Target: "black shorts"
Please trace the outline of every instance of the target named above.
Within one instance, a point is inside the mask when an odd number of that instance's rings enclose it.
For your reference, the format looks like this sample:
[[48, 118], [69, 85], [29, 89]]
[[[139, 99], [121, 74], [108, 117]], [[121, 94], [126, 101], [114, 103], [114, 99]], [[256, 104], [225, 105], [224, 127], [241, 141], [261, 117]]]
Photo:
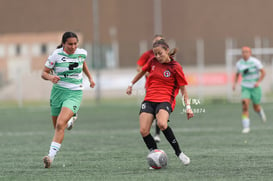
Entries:
[[155, 118], [156, 116], [156, 115], [159, 111], [161, 109], [166, 110], [169, 114], [170, 115], [172, 111], [171, 104], [168, 102], [157, 102], [143, 101], [141, 105], [140, 111], [139, 115], [140, 114], [143, 112], [150, 113], [154, 115]]

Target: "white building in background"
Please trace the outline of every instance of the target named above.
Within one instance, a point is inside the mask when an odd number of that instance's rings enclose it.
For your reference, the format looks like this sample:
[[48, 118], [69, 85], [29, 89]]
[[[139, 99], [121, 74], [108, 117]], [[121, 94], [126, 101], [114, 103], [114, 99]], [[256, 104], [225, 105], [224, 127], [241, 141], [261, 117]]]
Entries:
[[[48, 56], [52, 51], [60, 44], [63, 32], [50, 32], [48, 33], [26, 33], [8, 34], [4, 34], [0, 35], [0, 84], [11, 82], [17, 79], [19, 76], [37, 71], [41, 71]], [[81, 36], [78, 37], [81, 38]]]

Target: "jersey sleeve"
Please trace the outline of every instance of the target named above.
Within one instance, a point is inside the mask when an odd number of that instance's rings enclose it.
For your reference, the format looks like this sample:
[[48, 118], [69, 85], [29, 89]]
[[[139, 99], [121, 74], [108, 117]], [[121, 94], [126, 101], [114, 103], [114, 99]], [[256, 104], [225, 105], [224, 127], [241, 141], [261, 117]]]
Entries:
[[144, 66], [148, 61], [150, 57], [149, 52], [146, 52], [142, 54], [137, 62], [137, 65], [142, 66]]
[[175, 72], [176, 72], [175, 76], [179, 87], [181, 86], [188, 85], [188, 83], [185, 76], [181, 65], [179, 64], [177, 64], [175, 68]]
[[52, 69], [53, 69], [54, 65], [55, 67], [56, 60], [55, 56], [56, 56], [54, 53], [53, 54], [49, 56], [45, 64], [46, 67]]
[[147, 63], [142, 67], [142, 71], [146, 72], [150, 72], [151, 68], [151, 63], [152, 65], [153, 58], [152, 58], [150, 59], [149, 59]]

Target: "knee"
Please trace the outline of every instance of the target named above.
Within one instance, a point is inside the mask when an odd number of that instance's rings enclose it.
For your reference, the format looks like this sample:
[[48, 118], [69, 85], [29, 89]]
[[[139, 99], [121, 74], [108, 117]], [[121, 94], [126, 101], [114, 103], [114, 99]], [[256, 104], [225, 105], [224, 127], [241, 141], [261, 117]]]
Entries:
[[145, 137], [150, 134], [150, 131], [148, 129], [144, 128], [140, 128], [140, 133], [142, 137]]
[[165, 130], [165, 128], [166, 130], [168, 126], [167, 122], [157, 121], [157, 124], [161, 131]]
[[248, 111], [248, 102], [244, 100], [242, 102], [242, 107], [243, 111]]
[[58, 131], [63, 131], [64, 130], [66, 125], [61, 123], [58, 123], [57, 121], [56, 128], [54, 128]]
[[259, 105], [253, 105], [254, 111], [259, 112], [260, 112], [261, 109]]

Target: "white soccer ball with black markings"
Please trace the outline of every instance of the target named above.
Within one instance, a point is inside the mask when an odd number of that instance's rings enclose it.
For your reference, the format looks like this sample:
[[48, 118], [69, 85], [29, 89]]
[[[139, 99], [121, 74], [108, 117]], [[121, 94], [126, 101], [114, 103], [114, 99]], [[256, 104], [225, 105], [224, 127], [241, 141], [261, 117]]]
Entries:
[[154, 149], [156, 150], [152, 150], [147, 156], [147, 159], [148, 165], [154, 169], [159, 169], [163, 168], [167, 166], [167, 157], [166, 153], [162, 150], [158, 149]]

